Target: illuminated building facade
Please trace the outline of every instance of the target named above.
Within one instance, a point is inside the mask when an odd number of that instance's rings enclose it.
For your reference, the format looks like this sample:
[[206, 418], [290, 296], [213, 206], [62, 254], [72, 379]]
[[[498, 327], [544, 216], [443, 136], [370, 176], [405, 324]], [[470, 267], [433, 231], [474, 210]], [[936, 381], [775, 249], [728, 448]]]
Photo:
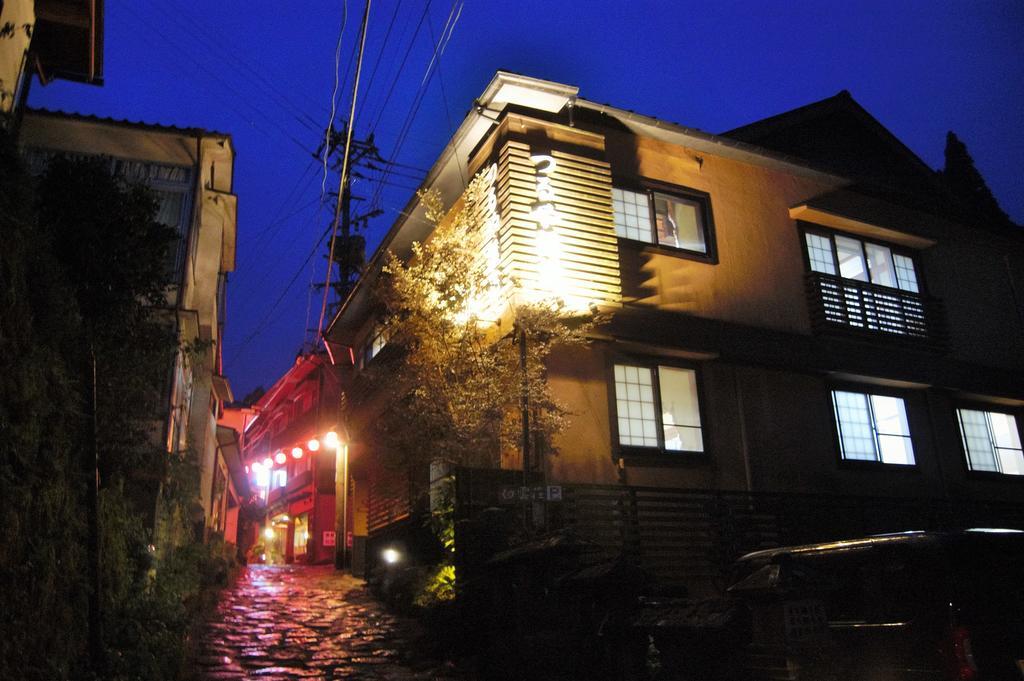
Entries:
[[[245, 479], [240, 477], [235, 443], [229, 432], [219, 432], [217, 421], [225, 405], [233, 400], [229, 383], [222, 373], [222, 354], [226, 307], [225, 300], [228, 274], [234, 270], [237, 198], [232, 189], [234, 151], [230, 135], [198, 129], [138, 123], [87, 116], [32, 110], [24, 113], [18, 140], [30, 170], [40, 173], [53, 154], [100, 158], [109, 163], [111, 173], [130, 182], [142, 182], [152, 189], [158, 201], [157, 221], [177, 230], [178, 238], [166, 264], [176, 283], [166, 290], [166, 320], [176, 328], [180, 349], [169, 372], [166, 413], [160, 438], [171, 453], [190, 448], [195, 452], [201, 471], [198, 495], [204, 512], [197, 534], [205, 538], [216, 532], [231, 541], [231, 512], [244, 495]], [[151, 480], [154, 500], [159, 480]]]
[[245, 541], [251, 559], [272, 562], [330, 563], [334, 561], [337, 544], [335, 508], [335, 474], [337, 461], [345, 452], [336, 434], [340, 388], [334, 369], [322, 353], [298, 356], [294, 365], [252, 406], [253, 414], [245, 425], [242, 454], [254, 505], [264, 511], [264, 522], [253, 527]]
[[[508, 284], [500, 300], [562, 299], [570, 309], [601, 308], [611, 316], [587, 346], [554, 353], [547, 372], [555, 393], [574, 416], [542, 464], [550, 481], [756, 492], [867, 495], [894, 498], [953, 498], [1020, 503], [1024, 480], [1021, 428], [1024, 416], [1024, 234], [1010, 226], [979, 224], [970, 207], [955, 202], [928, 167], [846, 93], [719, 136], [579, 98], [578, 88], [499, 72], [465, 119], [425, 180], [452, 206], [470, 177], [483, 172], [493, 186], [487, 256]], [[329, 339], [367, 361], [376, 331], [372, 291], [386, 250], [406, 256], [412, 243], [429, 238], [429, 223], [413, 198], [329, 329]], [[374, 447], [366, 417], [351, 424], [353, 447], [370, 456]]]

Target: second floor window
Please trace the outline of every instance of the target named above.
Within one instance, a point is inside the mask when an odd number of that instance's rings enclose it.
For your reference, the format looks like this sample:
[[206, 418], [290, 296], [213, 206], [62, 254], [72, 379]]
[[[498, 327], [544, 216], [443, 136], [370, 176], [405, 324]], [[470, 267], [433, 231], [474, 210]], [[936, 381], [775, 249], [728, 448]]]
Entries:
[[843, 234], [807, 229], [803, 234], [808, 270], [808, 289], [812, 324], [819, 328], [852, 327], [860, 332], [893, 334], [940, 346], [943, 338], [943, 319], [937, 302], [925, 295], [916, 262], [909, 252], [900, 252], [896, 247]]
[[919, 293], [919, 284], [913, 259], [907, 255], [893, 252], [892, 247], [838, 234], [807, 232], [805, 234], [810, 270], [844, 278], [902, 290], [913, 293]]
[[914, 454], [903, 399], [891, 396], [834, 390], [832, 394], [834, 411], [839, 438], [841, 456], [845, 460], [872, 461], [886, 464], [915, 465]]
[[381, 324], [374, 324], [369, 336], [363, 346], [360, 361], [360, 368], [367, 366], [371, 360], [379, 354], [387, 344], [388, 339], [385, 327]]
[[619, 237], [678, 249], [705, 256], [711, 255], [711, 223], [709, 198], [706, 194], [682, 190], [671, 193], [650, 190], [637, 191], [621, 188], [612, 188], [615, 229]]
[[1015, 416], [1007, 413], [962, 408], [957, 410], [963, 445], [969, 470], [1012, 475], [1024, 475], [1024, 455], [1022, 451], [1021, 436]]

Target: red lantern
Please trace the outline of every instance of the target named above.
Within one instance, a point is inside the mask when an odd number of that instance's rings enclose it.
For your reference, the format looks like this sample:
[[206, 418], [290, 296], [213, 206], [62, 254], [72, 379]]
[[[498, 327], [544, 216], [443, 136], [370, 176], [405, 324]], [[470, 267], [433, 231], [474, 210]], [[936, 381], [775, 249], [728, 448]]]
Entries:
[[304, 453], [302, 447], [294, 447], [291, 451], [292, 457], [296, 459], [301, 459]]
[[274, 455], [274, 460], [279, 464], [283, 464], [287, 461], [287, 457], [283, 451], [279, 451]]

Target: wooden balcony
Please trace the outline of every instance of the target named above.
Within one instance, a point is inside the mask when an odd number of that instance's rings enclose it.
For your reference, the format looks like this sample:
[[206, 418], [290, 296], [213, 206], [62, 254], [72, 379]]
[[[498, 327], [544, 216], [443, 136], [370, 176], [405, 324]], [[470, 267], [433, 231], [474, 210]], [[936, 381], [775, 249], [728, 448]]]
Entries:
[[812, 328], [818, 333], [835, 333], [916, 345], [937, 351], [945, 350], [947, 343], [944, 312], [940, 301], [921, 294], [817, 272], [809, 272], [806, 280]]

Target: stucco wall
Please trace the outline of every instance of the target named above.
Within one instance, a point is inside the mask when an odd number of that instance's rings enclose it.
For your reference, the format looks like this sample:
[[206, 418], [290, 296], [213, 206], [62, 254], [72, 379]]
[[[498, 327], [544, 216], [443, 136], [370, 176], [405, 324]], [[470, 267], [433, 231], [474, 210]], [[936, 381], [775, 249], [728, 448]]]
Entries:
[[666, 250], [620, 240], [624, 301], [715, 319], [800, 333], [809, 332], [803, 276], [805, 272], [799, 234], [788, 212], [788, 207], [831, 188], [821, 181], [760, 167], [647, 139], [612, 133], [607, 136], [607, 152], [615, 178], [657, 181], [709, 193], [719, 262], [715, 263], [686, 259]]

